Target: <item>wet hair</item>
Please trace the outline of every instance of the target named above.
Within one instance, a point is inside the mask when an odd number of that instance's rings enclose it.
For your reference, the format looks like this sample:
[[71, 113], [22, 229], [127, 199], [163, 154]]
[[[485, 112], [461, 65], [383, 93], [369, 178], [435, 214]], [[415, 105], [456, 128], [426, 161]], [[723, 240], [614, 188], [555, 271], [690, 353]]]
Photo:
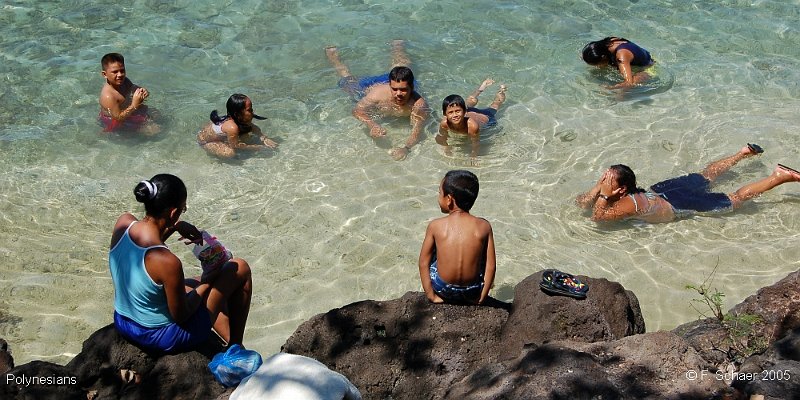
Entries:
[[471, 172], [466, 170], [452, 170], [447, 172], [443, 180], [442, 187], [442, 191], [444, 195], [452, 195], [457, 206], [461, 209], [468, 212], [473, 205], [478, 195], [479, 189], [479, 184], [477, 176]]
[[[236, 123], [240, 133], [249, 133], [252, 129], [252, 125], [244, 124], [241, 119], [248, 96], [237, 93], [230, 96], [226, 103], [227, 114], [220, 117], [217, 110], [213, 110], [210, 115], [210, 119], [213, 123], [218, 125], [230, 118]], [[263, 120], [267, 118], [254, 114], [253, 119]]]
[[158, 216], [171, 208], [179, 208], [186, 201], [187, 195], [187, 190], [185, 185], [181, 179], [176, 176], [169, 174], [159, 174], [154, 176], [150, 179], [139, 182], [133, 190], [136, 200], [141, 203], [144, 203], [147, 215]]
[[582, 50], [582, 59], [588, 64], [595, 65], [606, 62], [613, 66], [617, 64], [616, 59], [609, 49], [609, 46], [616, 41], [627, 41], [626, 39], [617, 37], [606, 37], [601, 40], [588, 43]]
[[636, 178], [634, 173], [631, 168], [625, 165], [621, 164], [611, 165], [610, 169], [616, 177], [618, 186], [626, 188], [627, 193], [631, 193], [645, 192], [645, 190], [637, 187]]
[[465, 112], [467, 108], [464, 99], [458, 95], [453, 94], [448, 96], [443, 100], [442, 107], [443, 114], [446, 114], [447, 108], [453, 105], [459, 105]]
[[121, 54], [117, 53], [106, 53], [101, 59], [101, 66], [104, 71], [110, 63], [120, 63], [124, 65], [124, 58]]
[[389, 77], [390, 81], [407, 82], [412, 90], [414, 89], [414, 77], [413, 73], [410, 68], [403, 66], [397, 66], [392, 69], [389, 73]]

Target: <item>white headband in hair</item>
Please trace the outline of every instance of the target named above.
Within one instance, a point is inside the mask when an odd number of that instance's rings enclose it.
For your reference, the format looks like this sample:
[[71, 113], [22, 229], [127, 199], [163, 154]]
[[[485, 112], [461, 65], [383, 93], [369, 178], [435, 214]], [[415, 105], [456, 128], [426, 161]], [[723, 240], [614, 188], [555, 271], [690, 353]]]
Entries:
[[144, 183], [150, 193], [148, 200], [151, 200], [155, 198], [157, 194], [158, 190], [157, 186], [155, 184], [148, 180], [144, 180], [139, 183]]

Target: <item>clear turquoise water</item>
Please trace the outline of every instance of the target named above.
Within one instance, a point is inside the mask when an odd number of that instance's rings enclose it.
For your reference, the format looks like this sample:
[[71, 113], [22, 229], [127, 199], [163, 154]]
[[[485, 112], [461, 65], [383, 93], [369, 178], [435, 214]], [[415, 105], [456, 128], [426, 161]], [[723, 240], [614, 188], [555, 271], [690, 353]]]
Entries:
[[[685, 284], [699, 284], [716, 268], [713, 286], [724, 292], [727, 307], [800, 267], [800, 185], [785, 185], [760, 198], [736, 214], [720, 217], [699, 217], [670, 224], [595, 226], [571, 203], [574, 196], [592, 185], [607, 165], [622, 162], [636, 169], [642, 186], [698, 169], [752, 141], [768, 150], [758, 159], [744, 162], [718, 184], [724, 192], [769, 173], [776, 163], [798, 164], [797, 129], [800, 104], [800, 1], [549, 1], [348, 1], [281, 2], [137, 1], [123, 8], [113, 2], [6, 1], [0, 8], [0, 255], [0, 335], [11, 343], [17, 364], [37, 359], [66, 363], [93, 331], [111, 322], [113, 291], [106, 266], [110, 226], [122, 211], [142, 212], [131, 195], [135, 182], [164, 171], [183, 177], [190, 190], [188, 220], [212, 232], [254, 267], [255, 292], [245, 342], [264, 354], [274, 353], [300, 323], [313, 315], [363, 299], [390, 299], [420, 288], [416, 260], [427, 221], [440, 215], [435, 200], [438, 182], [448, 169], [468, 167], [480, 176], [482, 190], [473, 212], [494, 224], [499, 273], [493, 295], [511, 301], [515, 284], [537, 270], [549, 267], [618, 281], [638, 295], [649, 331], [668, 329], [698, 317]], [[342, 91], [322, 49], [334, 43], [355, 74], [376, 74], [389, 69], [389, 40], [404, 37], [417, 78], [438, 119], [440, 99], [451, 93], [467, 94], [487, 76], [509, 86], [508, 101], [499, 114], [501, 129], [486, 142], [476, 167], [461, 152], [447, 158], [433, 141], [434, 123], [406, 161], [395, 162], [366, 136], [366, 130], [349, 114], [352, 104]], [[100, 56], [113, 50], [125, 54], [129, 77], [152, 92], [148, 103], [163, 113], [162, 133], [152, 138], [103, 135], [96, 122]], [[252, 97], [256, 112], [271, 118], [259, 126], [281, 142], [280, 150], [225, 164], [210, 158], [194, 143], [194, 132], [236, 91]], [[579, 61], [577, 53], [586, 42], [608, 35], [626, 36], [652, 51], [662, 71], [656, 86], [622, 98], [599, 87], [605, 79]], [[171, 242], [190, 275], [200, 272], [187, 247]], [[392, 144], [406, 139], [409, 126], [403, 121], [387, 124]], [[482, 96], [488, 104], [495, 85]]]

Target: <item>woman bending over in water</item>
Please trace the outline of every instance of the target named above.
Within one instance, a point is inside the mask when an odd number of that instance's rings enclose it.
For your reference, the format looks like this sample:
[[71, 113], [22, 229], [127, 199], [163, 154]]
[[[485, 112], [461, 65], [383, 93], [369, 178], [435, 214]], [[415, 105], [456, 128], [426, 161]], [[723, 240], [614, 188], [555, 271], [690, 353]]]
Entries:
[[[582, 59], [588, 64], [600, 67], [611, 66], [617, 68], [625, 81], [611, 87], [612, 89], [630, 87], [643, 82], [651, 78], [651, 74], [646, 73], [648, 67], [652, 66], [655, 62], [651, 57], [648, 51], [632, 42], [626, 39], [617, 37], [607, 37], [601, 40], [588, 43], [583, 49], [581, 55]], [[633, 67], [639, 67], [635, 73]]]
[[[212, 111], [210, 117], [211, 121], [198, 133], [197, 138], [198, 142], [208, 153], [221, 158], [231, 158], [235, 156], [237, 150], [262, 150], [267, 148], [276, 149], [278, 144], [264, 135], [259, 127], [253, 124], [253, 119], [263, 120], [267, 118], [254, 114], [251, 100], [243, 94], [233, 94], [226, 103], [227, 115], [219, 116], [217, 110]], [[260, 144], [251, 143], [256, 142]]]

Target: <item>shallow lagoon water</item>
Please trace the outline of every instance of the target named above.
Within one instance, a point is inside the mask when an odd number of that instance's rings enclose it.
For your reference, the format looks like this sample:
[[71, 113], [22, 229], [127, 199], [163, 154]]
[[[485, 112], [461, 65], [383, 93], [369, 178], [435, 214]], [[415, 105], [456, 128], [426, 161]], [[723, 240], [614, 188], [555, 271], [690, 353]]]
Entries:
[[[742, 162], [716, 186], [726, 192], [769, 173], [778, 162], [798, 167], [797, 127], [800, 104], [800, 38], [798, 1], [639, 2], [631, 1], [510, 2], [466, 1], [317, 1], [271, 2], [253, 0], [233, 3], [136, 1], [126, 8], [110, 3], [7, 1], [0, 9], [0, 118], [0, 336], [10, 342], [18, 365], [36, 358], [65, 364], [92, 332], [112, 321], [113, 291], [106, 260], [111, 227], [121, 211], [143, 212], [131, 195], [135, 182], [161, 172], [174, 173], [186, 181], [190, 194], [186, 219], [213, 233], [253, 267], [255, 292], [245, 342], [263, 354], [274, 353], [301, 322], [316, 314], [363, 299], [387, 300], [420, 288], [416, 261], [427, 221], [440, 215], [436, 201], [437, 183], [448, 169], [467, 168], [479, 175], [482, 190], [473, 211], [493, 223], [497, 247], [498, 273], [493, 296], [510, 302], [515, 284], [539, 269], [552, 268], [618, 281], [638, 295], [649, 331], [668, 329], [697, 318], [686, 284], [700, 284], [715, 270], [712, 286], [724, 292], [727, 307], [800, 267], [800, 185], [785, 184], [731, 215], [698, 217], [662, 225], [626, 223], [598, 227], [573, 205], [574, 196], [591, 186], [610, 163], [627, 163], [637, 172], [641, 186], [693, 171], [754, 141], [767, 149], [763, 156]], [[434, 110], [422, 141], [403, 162], [392, 161], [385, 147], [403, 142], [410, 132], [406, 121], [387, 122], [388, 142], [375, 144], [350, 113], [353, 103], [336, 85], [338, 78], [324, 56], [323, 47], [337, 44], [342, 58], [358, 76], [389, 70], [389, 40], [404, 37], [420, 89]], [[152, 92], [148, 104], [161, 112], [162, 133], [152, 137], [103, 134], [96, 122], [100, 56], [113, 51], [124, 53], [129, 77]], [[471, 161], [464, 150], [447, 157], [434, 141], [441, 99], [452, 93], [467, 95], [488, 75], [498, 81], [480, 97], [488, 105], [500, 82], [509, 85], [508, 100], [499, 112], [499, 130], [482, 142], [481, 156]], [[279, 151], [260, 153], [228, 163], [209, 158], [193, 139], [212, 109], [223, 109], [226, 98], [237, 91], [251, 96], [257, 113], [270, 117], [258, 125], [280, 143]], [[577, 57], [584, 43], [610, 35], [626, 36], [652, 52], [671, 84], [624, 95], [601, 88], [602, 79]], [[189, 248], [172, 239], [170, 246], [183, 258], [188, 275], [200, 273]]]

